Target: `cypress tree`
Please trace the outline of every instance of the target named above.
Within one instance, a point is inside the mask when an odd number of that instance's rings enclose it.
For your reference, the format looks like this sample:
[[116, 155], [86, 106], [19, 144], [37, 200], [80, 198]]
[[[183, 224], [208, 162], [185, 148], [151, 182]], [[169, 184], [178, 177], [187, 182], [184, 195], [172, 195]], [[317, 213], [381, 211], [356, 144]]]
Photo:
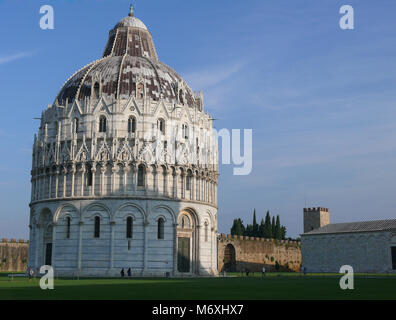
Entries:
[[286, 239], [286, 227], [285, 226], [281, 226], [281, 230], [282, 240]]
[[276, 232], [276, 227], [275, 216], [272, 217], [271, 227], [272, 233], [272, 237], [275, 238]]
[[257, 237], [258, 237], [259, 229], [259, 227], [257, 223], [256, 216], [256, 209], [254, 209], [253, 219], [252, 232], [253, 233], [252, 236]]
[[265, 237], [265, 225], [264, 220], [262, 217], [259, 227], [259, 237]]
[[264, 230], [264, 237], [268, 238], [272, 238], [272, 231], [271, 220], [270, 216], [269, 211], [267, 211], [265, 219]]
[[233, 224], [231, 230], [231, 235], [244, 235], [244, 230], [245, 228], [241, 219], [239, 217], [238, 219], [234, 219]]
[[253, 235], [253, 226], [249, 224], [246, 226], [245, 233], [244, 235], [247, 236], [252, 237]]
[[278, 214], [276, 218], [276, 222], [274, 238], [280, 240], [282, 239], [282, 235], [280, 221], [279, 215]]

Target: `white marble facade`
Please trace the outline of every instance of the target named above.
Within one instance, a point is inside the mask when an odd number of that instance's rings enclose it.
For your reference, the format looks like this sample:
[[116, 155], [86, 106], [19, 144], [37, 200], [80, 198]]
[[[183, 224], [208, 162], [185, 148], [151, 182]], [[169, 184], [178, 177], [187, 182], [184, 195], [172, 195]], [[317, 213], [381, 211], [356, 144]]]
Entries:
[[217, 143], [212, 130], [212, 117], [203, 109], [203, 95], [192, 91], [174, 70], [159, 61], [150, 33], [142, 22], [131, 14], [111, 30], [103, 57], [79, 70], [68, 79], [55, 100], [42, 114], [40, 129], [34, 140], [32, 168], [32, 190], [31, 194], [29, 266], [36, 269], [45, 264], [51, 264], [59, 276], [119, 276], [121, 268], [131, 268], [133, 274], [142, 276], [187, 275], [217, 275], [217, 188], [218, 174]]

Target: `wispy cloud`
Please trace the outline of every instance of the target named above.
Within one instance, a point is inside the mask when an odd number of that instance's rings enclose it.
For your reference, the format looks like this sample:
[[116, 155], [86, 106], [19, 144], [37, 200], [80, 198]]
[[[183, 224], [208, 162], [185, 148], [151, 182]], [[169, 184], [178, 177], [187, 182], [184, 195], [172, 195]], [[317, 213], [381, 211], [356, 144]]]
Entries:
[[233, 75], [239, 71], [247, 63], [236, 62], [232, 62], [219, 66], [208, 66], [198, 71], [184, 73], [184, 78], [193, 88], [202, 89], [215, 86], [220, 84], [228, 79]]
[[4, 64], [17, 60], [27, 57], [31, 56], [35, 53], [32, 51], [28, 51], [26, 52], [22, 52], [9, 55], [4, 56], [0, 56], [0, 65]]

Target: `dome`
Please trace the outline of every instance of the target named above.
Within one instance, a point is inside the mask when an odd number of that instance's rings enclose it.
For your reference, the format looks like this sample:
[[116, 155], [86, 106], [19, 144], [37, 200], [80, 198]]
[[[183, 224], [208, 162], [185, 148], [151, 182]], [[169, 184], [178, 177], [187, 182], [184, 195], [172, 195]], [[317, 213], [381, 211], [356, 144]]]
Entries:
[[[162, 99], [172, 103], [178, 99], [178, 83], [184, 82], [182, 78], [170, 67], [160, 62], [137, 56], [126, 55], [124, 56], [108, 56], [86, 66], [72, 76], [66, 83], [58, 94], [57, 100], [60, 102], [67, 100], [71, 101], [76, 99], [81, 100], [90, 97], [92, 88], [96, 82], [100, 83], [102, 96], [123, 99], [127, 99], [131, 96], [136, 94], [136, 83], [144, 81], [146, 86], [146, 95], [155, 101]], [[185, 103], [190, 107], [195, 107], [196, 104], [194, 92], [189, 88], [185, 86], [184, 91]]]
[[128, 16], [119, 21], [115, 27], [115, 28], [124, 27], [133, 27], [140, 28], [146, 30], [147, 30], [147, 28], [143, 22], [139, 19], [133, 16]]
[[109, 37], [102, 58], [87, 65], [79, 70], [68, 79], [58, 94], [56, 100], [60, 105], [66, 101], [81, 100], [91, 97], [93, 86], [97, 83], [101, 89], [101, 95], [107, 98], [122, 99], [127, 99], [136, 93], [137, 84], [143, 82], [145, 86], [145, 96], [155, 101], [162, 99], [169, 102], [180, 102], [181, 94], [183, 103], [192, 108], [198, 107], [200, 109], [200, 99], [189, 87], [181, 77], [173, 69], [159, 61], [153, 41], [150, 33], [142, 21], [131, 14], [119, 22], [109, 33]]

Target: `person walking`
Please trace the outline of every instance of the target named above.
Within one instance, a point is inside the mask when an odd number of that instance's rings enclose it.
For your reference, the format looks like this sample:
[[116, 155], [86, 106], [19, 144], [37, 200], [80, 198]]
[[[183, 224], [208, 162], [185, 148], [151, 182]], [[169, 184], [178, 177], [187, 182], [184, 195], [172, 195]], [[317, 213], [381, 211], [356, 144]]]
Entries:
[[31, 281], [34, 274], [34, 272], [32, 268], [30, 267], [28, 270], [29, 283]]
[[125, 275], [124, 268], [122, 268], [121, 272], [121, 276], [123, 279]]
[[265, 277], [265, 271], [266, 273], [265, 266], [263, 266], [262, 271], [262, 277]]
[[129, 277], [131, 277], [131, 269], [130, 267], [127, 271], [128, 278]]

